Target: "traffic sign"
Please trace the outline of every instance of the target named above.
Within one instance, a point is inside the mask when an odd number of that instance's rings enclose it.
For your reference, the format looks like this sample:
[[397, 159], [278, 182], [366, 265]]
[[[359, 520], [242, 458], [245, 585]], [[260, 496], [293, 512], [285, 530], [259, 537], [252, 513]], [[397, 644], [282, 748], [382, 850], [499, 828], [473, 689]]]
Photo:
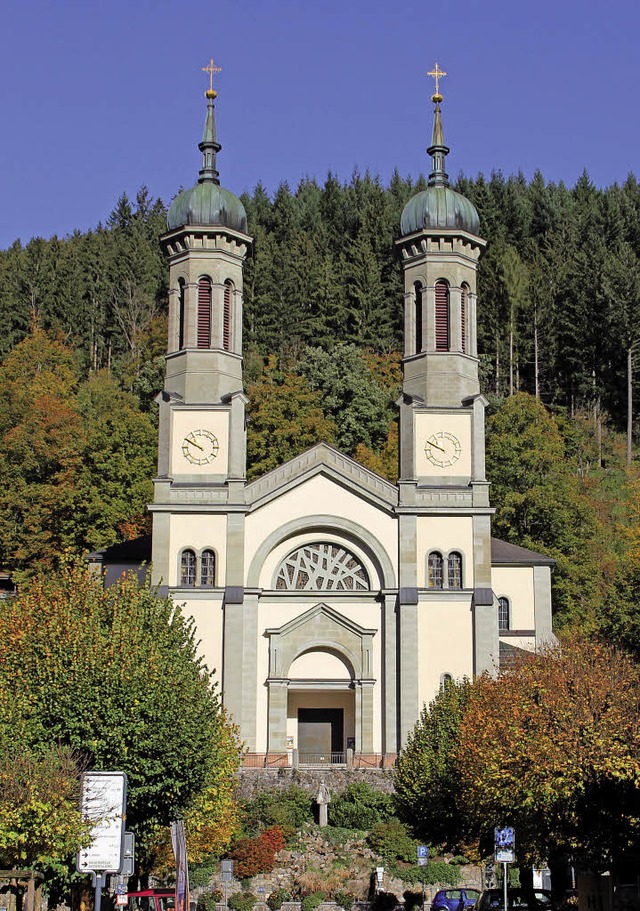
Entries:
[[417, 862], [418, 866], [424, 866], [428, 865], [428, 845], [417, 845]]
[[497, 863], [513, 863], [515, 860], [515, 829], [512, 827], [496, 827], [494, 831], [495, 849], [495, 858]]
[[92, 824], [89, 845], [78, 852], [75, 869], [82, 873], [116, 873], [121, 869], [126, 806], [126, 774], [121, 772], [87, 772], [82, 775], [81, 815], [84, 820]]

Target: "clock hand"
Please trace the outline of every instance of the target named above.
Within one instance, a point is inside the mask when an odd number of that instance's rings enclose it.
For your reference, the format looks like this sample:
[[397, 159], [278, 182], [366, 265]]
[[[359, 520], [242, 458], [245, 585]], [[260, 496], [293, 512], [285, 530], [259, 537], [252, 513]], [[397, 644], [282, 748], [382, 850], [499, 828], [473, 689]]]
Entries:
[[439, 450], [442, 452], [445, 452], [445, 449], [441, 447], [437, 444], [430, 441], [428, 441], [429, 445], [430, 446]]
[[188, 442], [195, 446], [202, 451], [204, 451], [204, 448], [197, 443], [194, 439], [188, 438]]

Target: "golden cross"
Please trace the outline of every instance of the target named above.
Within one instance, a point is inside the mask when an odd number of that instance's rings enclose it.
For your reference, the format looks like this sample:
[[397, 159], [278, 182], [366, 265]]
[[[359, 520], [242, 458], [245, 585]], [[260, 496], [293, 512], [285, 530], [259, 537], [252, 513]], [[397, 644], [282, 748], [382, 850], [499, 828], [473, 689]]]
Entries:
[[204, 71], [209, 73], [210, 82], [209, 91], [213, 91], [213, 74], [221, 72], [221, 68], [214, 64], [213, 58], [211, 58], [208, 66], [201, 68], [203, 72]]
[[447, 75], [447, 73], [439, 68], [438, 63], [436, 62], [434, 70], [428, 72], [427, 75], [435, 78], [435, 93], [439, 95], [439, 79], [442, 77]]

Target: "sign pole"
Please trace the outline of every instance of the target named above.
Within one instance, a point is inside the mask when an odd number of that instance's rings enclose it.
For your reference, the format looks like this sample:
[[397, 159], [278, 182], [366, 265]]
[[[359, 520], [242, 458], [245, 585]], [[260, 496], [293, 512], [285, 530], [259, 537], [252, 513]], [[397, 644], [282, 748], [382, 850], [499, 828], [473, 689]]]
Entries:
[[101, 872], [99, 873], [92, 873], [93, 884], [95, 888], [94, 897], [94, 911], [101, 911], [102, 891], [103, 888], [106, 883], [106, 873]]
[[508, 911], [508, 863], [503, 861], [503, 885], [504, 907], [504, 911]]

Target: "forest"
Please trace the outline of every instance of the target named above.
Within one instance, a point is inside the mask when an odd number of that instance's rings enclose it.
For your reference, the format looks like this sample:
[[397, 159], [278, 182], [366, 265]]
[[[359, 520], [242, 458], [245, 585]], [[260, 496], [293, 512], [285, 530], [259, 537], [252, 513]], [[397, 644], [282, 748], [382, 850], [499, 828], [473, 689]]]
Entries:
[[[625, 646], [640, 649], [636, 603], [640, 580], [640, 491], [634, 442], [633, 377], [640, 336], [640, 186], [631, 174], [623, 185], [597, 189], [584, 172], [573, 187], [547, 182], [539, 172], [531, 179], [494, 173], [490, 179], [459, 177], [454, 187], [475, 203], [488, 246], [478, 269], [478, 327], [481, 385], [489, 401], [487, 459], [497, 535], [555, 557], [554, 604], [557, 624], [599, 630]], [[19, 581], [39, 568], [55, 565], [63, 553], [78, 553], [131, 537], [148, 528], [144, 505], [151, 500], [156, 453], [156, 396], [162, 385], [166, 341], [167, 269], [158, 239], [165, 229], [165, 206], [143, 187], [132, 202], [123, 194], [104, 225], [63, 238], [35, 239], [0, 252], [0, 384], [5, 402], [0, 418], [0, 567]], [[242, 197], [255, 245], [245, 269], [244, 310], [245, 381], [250, 402], [248, 437], [249, 477], [254, 477], [323, 438], [390, 479], [397, 478], [396, 400], [400, 384], [402, 279], [395, 247], [403, 205], [427, 183], [393, 176], [386, 187], [378, 177], [355, 172], [347, 183], [329, 174], [323, 184], [307, 178], [294, 191], [284, 182], [271, 197], [261, 185]]]

